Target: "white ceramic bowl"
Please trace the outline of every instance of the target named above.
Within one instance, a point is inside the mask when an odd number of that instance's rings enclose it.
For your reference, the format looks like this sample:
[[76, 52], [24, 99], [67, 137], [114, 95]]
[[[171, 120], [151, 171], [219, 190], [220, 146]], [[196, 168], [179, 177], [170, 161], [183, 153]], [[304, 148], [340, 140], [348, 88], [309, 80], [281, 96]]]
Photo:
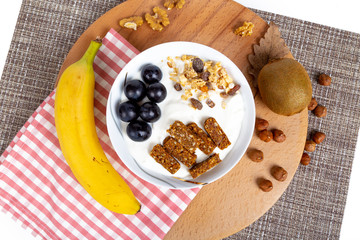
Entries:
[[235, 81], [241, 85], [240, 92], [243, 99], [244, 109], [244, 116], [238, 138], [230, 152], [228, 153], [223, 161], [207, 173], [202, 175], [193, 181], [205, 183], [210, 183], [222, 177], [236, 165], [242, 157], [246, 150], [252, 138], [255, 120], [255, 106], [253, 96], [249, 85], [245, 77], [235, 64], [223, 54], [207, 46], [201, 44], [189, 42], [168, 42], [150, 48], [142, 52], [130, 61], [122, 70], [116, 79], [111, 89], [107, 103], [106, 118], [109, 137], [116, 152], [120, 158], [131, 171], [144, 180], [156, 185], [169, 188], [180, 189], [191, 188], [199, 186], [190, 182], [184, 182], [169, 176], [150, 171], [139, 164], [131, 155], [124, 140], [122, 130], [117, 112], [117, 108], [122, 94], [122, 90], [126, 73], [135, 71], [139, 71], [139, 68], [147, 63], [159, 62], [159, 58], [165, 61], [168, 56], [194, 55], [204, 59], [209, 59], [221, 62], [226, 69], [228, 73]]

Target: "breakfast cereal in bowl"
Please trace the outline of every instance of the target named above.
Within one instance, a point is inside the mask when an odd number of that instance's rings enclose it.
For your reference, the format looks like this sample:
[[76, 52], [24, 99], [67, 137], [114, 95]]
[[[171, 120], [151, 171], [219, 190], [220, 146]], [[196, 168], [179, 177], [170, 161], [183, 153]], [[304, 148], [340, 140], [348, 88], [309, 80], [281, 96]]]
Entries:
[[216, 50], [201, 44], [189, 42], [169, 42], [152, 47], [142, 52], [129, 62], [122, 70], [112, 86], [107, 104], [107, 125], [110, 139], [116, 152], [127, 167], [141, 178], [156, 185], [171, 188], [190, 188], [211, 183], [224, 175], [236, 165], [245, 152], [252, 137], [255, 119], [255, 107], [252, 93], [245, 77], [232, 61]]

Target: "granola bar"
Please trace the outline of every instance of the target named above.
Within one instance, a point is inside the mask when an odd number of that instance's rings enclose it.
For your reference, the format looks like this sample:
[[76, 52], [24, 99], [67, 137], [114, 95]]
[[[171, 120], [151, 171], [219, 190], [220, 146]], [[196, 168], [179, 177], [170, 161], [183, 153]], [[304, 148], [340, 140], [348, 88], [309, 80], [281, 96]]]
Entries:
[[187, 125], [187, 126], [198, 139], [199, 143], [199, 149], [204, 153], [208, 155], [210, 155], [216, 147], [215, 143], [213, 142], [206, 132], [199, 127], [196, 123], [193, 122]]
[[180, 164], [159, 144], [158, 144], [154, 146], [150, 153], [150, 154], [155, 160], [157, 162], [160, 164], [168, 171], [172, 174], [176, 173], [180, 168]]
[[231, 143], [224, 132], [220, 126], [214, 118], [210, 117], [205, 121], [204, 126], [205, 129], [210, 136], [214, 143], [222, 150], [228, 147]]
[[202, 162], [199, 163], [195, 165], [190, 169], [190, 173], [191, 175], [194, 179], [203, 174], [214, 167], [221, 162], [221, 160], [218, 153], [212, 155], [211, 156]]
[[197, 156], [195, 154], [191, 153], [187, 150], [179, 143], [173, 138], [172, 137], [168, 137], [163, 141], [163, 145], [167, 152], [174, 157], [179, 161], [189, 168], [193, 166], [196, 162], [196, 160]]
[[199, 143], [193, 133], [187, 128], [185, 124], [180, 121], [175, 121], [170, 127], [167, 131], [172, 137], [191, 153], [194, 153], [196, 149], [199, 145]]

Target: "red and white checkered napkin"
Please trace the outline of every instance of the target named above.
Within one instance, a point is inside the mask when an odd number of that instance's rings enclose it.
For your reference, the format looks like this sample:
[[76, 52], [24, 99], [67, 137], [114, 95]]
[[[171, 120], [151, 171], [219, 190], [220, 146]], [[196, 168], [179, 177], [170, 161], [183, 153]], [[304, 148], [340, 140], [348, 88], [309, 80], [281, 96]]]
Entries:
[[133, 216], [117, 214], [105, 209], [90, 196], [75, 179], [61, 152], [54, 123], [54, 108], [55, 90], [50, 94], [23, 127], [1, 157], [0, 174], [0, 205], [16, 219], [20, 220], [24, 227], [32, 228], [34, 235], [47, 239], [162, 239], [198, 192], [200, 188], [184, 190], [171, 190], [157, 187], [135, 176], [120, 160], [113, 149], [108, 136], [105, 120], [107, 97], [113, 82], [120, 71], [139, 51], [118, 34], [115, 30], [111, 29], [103, 40], [103, 45], [95, 58], [94, 67], [96, 79], [95, 100], [95, 119], [100, 141], [111, 163], [127, 182], [142, 205], [141, 212]]

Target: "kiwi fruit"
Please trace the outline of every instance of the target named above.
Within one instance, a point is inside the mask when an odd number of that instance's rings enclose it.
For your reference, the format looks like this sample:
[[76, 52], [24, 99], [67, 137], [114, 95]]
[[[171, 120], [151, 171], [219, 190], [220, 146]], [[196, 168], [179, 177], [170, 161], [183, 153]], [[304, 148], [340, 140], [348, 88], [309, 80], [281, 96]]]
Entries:
[[258, 77], [258, 86], [261, 97], [264, 103], [274, 112], [281, 115], [289, 116], [300, 112], [309, 105], [312, 97], [312, 87], [310, 79], [307, 72], [299, 62], [293, 59], [287, 58], [282, 58], [271, 61], [260, 70]]

